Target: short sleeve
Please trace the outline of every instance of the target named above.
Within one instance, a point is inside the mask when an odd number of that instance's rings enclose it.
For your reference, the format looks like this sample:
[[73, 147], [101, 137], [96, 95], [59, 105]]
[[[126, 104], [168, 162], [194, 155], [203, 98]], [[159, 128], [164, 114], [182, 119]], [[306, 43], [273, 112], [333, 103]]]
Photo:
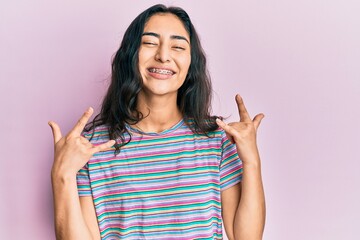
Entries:
[[[87, 163], [84, 167], [79, 170], [76, 176], [77, 183], [78, 193], [80, 197], [86, 196], [90, 196], [92, 195], [91, 192], [90, 181], [88, 165]], [[89, 139], [90, 136], [91, 135], [85, 132], [82, 132], [82, 136], [88, 139]]]
[[226, 132], [222, 132], [222, 150], [220, 168], [220, 185], [221, 191], [222, 191], [235, 185], [241, 181], [242, 179], [242, 173], [243, 171], [242, 162], [239, 158], [237, 152], [236, 145], [231, 143], [228, 139], [225, 133]]
[[77, 183], [78, 193], [80, 197], [89, 196], [91, 196], [90, 180], [89, 175], [88, 164], [86, 164], [83, 168], [79, 170], [76, 177]]

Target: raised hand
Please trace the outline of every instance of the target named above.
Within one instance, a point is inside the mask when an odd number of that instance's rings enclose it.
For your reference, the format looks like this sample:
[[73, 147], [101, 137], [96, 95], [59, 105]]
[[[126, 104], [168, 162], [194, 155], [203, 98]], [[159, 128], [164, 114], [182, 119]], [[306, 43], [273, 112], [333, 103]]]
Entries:
[[259, 159], [257, 146], [256, 141], [256, 133], [261, 121], [264, 117], [263, 113], [257, 114], [252, 120], [247, 111], [243, 101], [240, 95], [236, 95], [236, 101], [240, 118], [240, 122], [234, 122], [227, 124], [219, 119], [216, 120], [219, 127], [221, 127], [226, 133], [228, 137], [231, 142], [236, 144], [238, 154], [240, 158], [245, 163], [251, 162]]
[[92, 145], [88, 140], [81, 135], [82, 132], [86, 124], [93, 113], [93, 109], [89, 108], [82, 116], [77, 123], [73, 128], [67, 135], [63, 137], [59, 126], [54, 122], [50, 120], [49, 124], [52, 129], [54, 140], [54, 161], [52, 169], [52, 175], [61, 176], [67, 176], [74, 177], [78, 171], [82, 168], [95, 153], [101, 151], [105, 150], [109, 148], [115, 144], [115, 140], [111, 140], [103, 144], [96, 146]]

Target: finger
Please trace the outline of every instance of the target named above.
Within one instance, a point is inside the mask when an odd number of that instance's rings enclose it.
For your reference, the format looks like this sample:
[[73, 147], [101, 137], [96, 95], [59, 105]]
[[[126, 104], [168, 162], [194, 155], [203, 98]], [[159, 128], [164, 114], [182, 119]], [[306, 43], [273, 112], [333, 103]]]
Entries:
[[243, 122], [247, 122], [251, 121], [251, 119], [244, 104], [244, 102], [240, 95], [238, 94], [237, 93], [235, 100], [236, 98], [237, 107], [238, 105], [238, 110], [240, 118], [240, 121]]
[[48, 122], [48, 123], [52, 130], [54, 140], [54, 144], [55, 144], [62, 138], [62, 134], [60, 128], [55, 122], [51, 121]]
[[264, 114], [260, 113], [261, 114], [257, 114], [254, 118], [253, 121], [255, 129], [259, 129], [258, 128], [262, 120], [265, 116]]
[[216, 120], [217, 125], [223, 129], [227, 127], [227, 124], [220, 119], [218, 117]]
[[223, 120], [217, 119], [216, 118], [216, 122], [220, 128], [221, 127], [224, 130], [229, 140], [233, 143], [235, 143], [234, 137], [237, 133], [237, 131], [229, 125], [222, 121]]
[[84, 113], [80, 119], [79, 119], [77, 123], [71, 131], [70, 134], [73, 134], [77, 136], [80, 136], [83, 130], [89, 119], [93, 113], [93, 108], [89, 107]]
[[107, 150], [110, 150], [111, 148], [116, 142], [115, 140], [111, 140], [103, 144], [96, 146], [93, 147], [92, 152], [93, 154], [99, 152]]

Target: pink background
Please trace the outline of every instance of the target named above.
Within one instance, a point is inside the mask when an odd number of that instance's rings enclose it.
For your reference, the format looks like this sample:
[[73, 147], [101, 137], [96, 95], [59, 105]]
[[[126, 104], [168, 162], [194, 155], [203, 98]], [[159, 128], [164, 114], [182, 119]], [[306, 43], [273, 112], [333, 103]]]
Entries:
[[[262, 157], [263, 177], [267, 200], [267, 221], [264, 240], [359, 239], [360, 207], [359, 139], [360, 93], [360, 1], [326, 0], [233, 1], [165, 1], [166, 4], [179, 5], [188, 11], [200, 35], [204, 47], [207, 53], [215, 91], [214, 104], [214, 113], [230, 116], [229, 120], [238, 120], [235, 103], [233, 98], [236, 93], [242, 94], [252, 115], [263, 111], [266, 116], [260, 128], [258, 138]], [[93, 106], [97, 110], [106, 88], [110, 69], [111, 56], [117, 49], [125, 29], [140, 12], [157, 2], [153, 1], [91, 1], [8, 1], [0, 2], [0, 92], [1, 126], [0, 143], [1, 149], [0, 170], [0, 239], [54, 239], [50, 174], [53, 150], [51, 131], [47, 124], [48, 120], [57, 120], [65, 134], [71, 128], [86, 107]]]

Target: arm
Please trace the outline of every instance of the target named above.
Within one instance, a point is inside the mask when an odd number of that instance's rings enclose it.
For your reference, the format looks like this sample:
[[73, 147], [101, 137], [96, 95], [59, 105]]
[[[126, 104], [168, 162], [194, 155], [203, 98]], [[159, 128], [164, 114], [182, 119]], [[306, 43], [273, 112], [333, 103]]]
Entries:
[[88, 227], [93, 237], [93, 239], [101, 239], [100, 234], [99, 227], [96, 214], [94, 205], [93, 200], [91, 196], [87, 197], [80, 197], [80, 203], [82, 211], [83, 216]]
[[261, 178], [260, 168], [251, 169], [244, 166], [244, 170], [242, 182], [226, 190], [221, 193], [222, 203], [222, 212], [225, 230], [227, 235], [230, 240], [237, 239], [262, 239], [265, 222], [265, 201]]
[[[100, 233], [97, 225], [95, 212], [91, 197], [83, 197], [79, 198], [77, 190], [76, 177], [59, 177], [53, 176], [52, 181], [54, 200], [55, 226], [56, 239], [100, 239]], [[96, 227], [94, 224], [94, 218], [95, 219]]]
[[91, 198], [83, 198], [79, 199], [77, 188], [76, 177], [77, 172], [83, 167], [94, 153], [104, 150], [112, 146], [116, 142], [111, 140], [106, 143], [97, 146], [93, 146], [87, 139], [81, 136], [83, 128], [93, 112], [92, 108], [89, 108], [80, 119], [73, 129], [63, 138], [59, 126], [53, 122], [49, 122], [53, 132], [55, 149], [54, 154], [54, 161], [51, 173], [54, 200], [55, 226], [56, 238], [69, 240], [76, 239], [99, 239], [100, 236], [96, 220], [96, 216], [93, 203]]
[[261, 164], [256, 142], [256, 131], [264, 115], [259, 113], [252, 121], [248, 114], [241, 97], [237, 95], [236, 99], [239, 111], [240, 118], [240, 122], [227, 124], [220, 120], [217, 120], [218, 125], [223, 128], [232, 142], [236, 144], [238, 154], [243, 162], [243, 173], [242, 182], [222, 192], [222, 198], [223, 216], [225, 229], [229, 239], [252, 240], [262, 239], [265, 222], [265, 200], [261, 174]]

